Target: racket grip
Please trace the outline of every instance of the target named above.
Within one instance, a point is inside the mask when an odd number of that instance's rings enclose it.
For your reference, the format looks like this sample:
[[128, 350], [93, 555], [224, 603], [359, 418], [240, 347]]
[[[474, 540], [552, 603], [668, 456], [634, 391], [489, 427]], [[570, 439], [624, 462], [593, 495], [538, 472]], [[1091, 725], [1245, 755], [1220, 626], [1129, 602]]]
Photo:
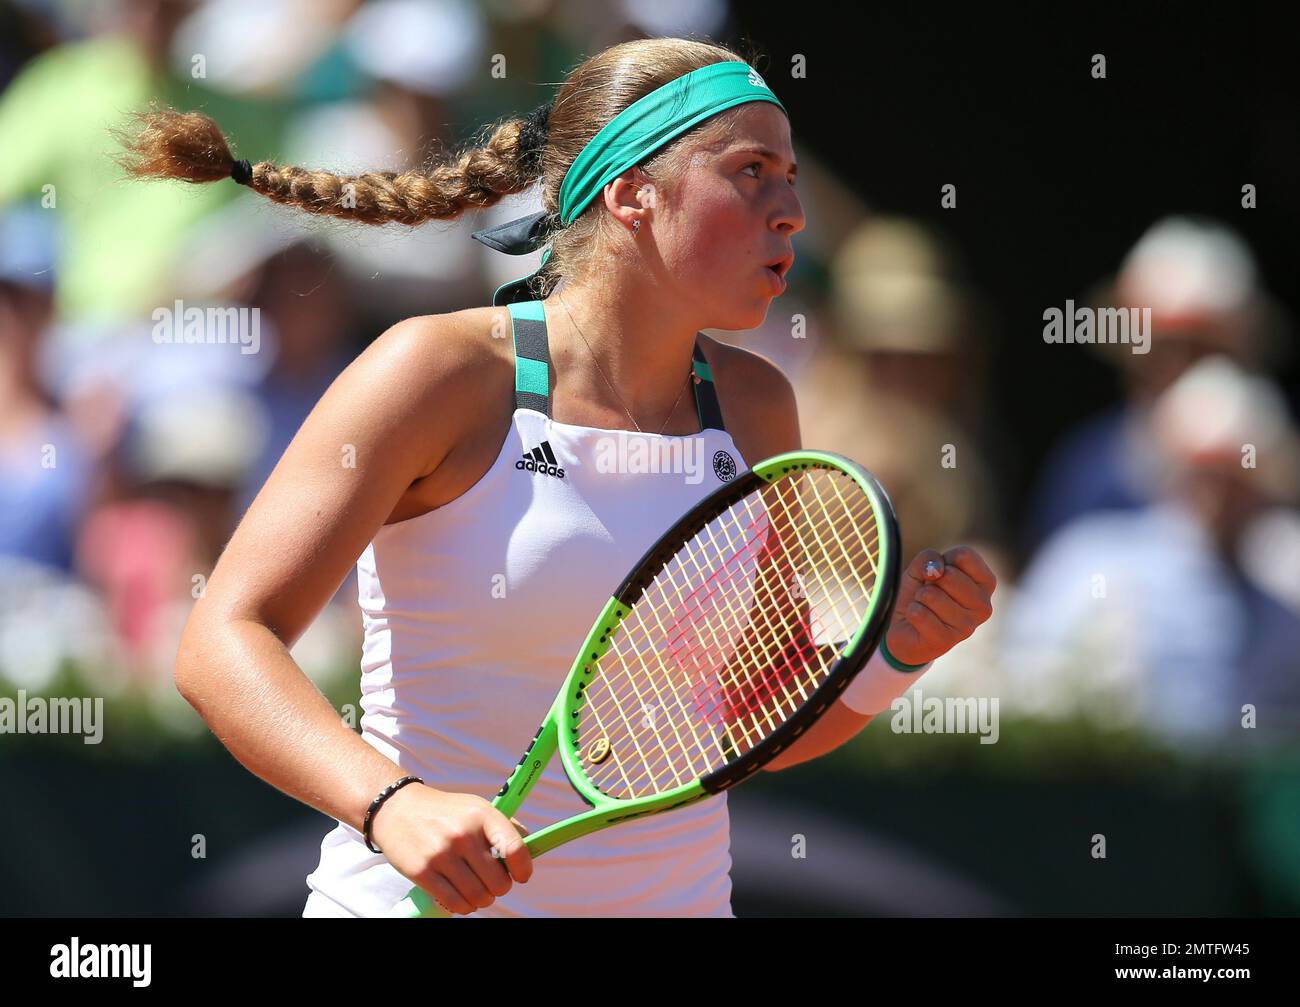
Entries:
[[443, 910], [441, 906], [421, 888], [415, 887], [390, 911], [389, 918], [449, 918], [450, 914]]

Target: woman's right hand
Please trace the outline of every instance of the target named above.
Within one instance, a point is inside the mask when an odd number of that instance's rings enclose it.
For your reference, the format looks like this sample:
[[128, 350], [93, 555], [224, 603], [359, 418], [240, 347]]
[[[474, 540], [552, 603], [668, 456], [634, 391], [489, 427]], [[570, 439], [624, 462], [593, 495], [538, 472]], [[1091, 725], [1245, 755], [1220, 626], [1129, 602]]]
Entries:
[[396, 792], [379, 808], [372, 823], [372, 837], [389, 862], [402, 874], [434, 898], [447, 912], [466, 915], [488, 906], [511, 889], [513, 882], [526, 883], [532, 875], [532, 859], [521, 837], [528, 831], [476, 795], [446, 792], [415, 783]]

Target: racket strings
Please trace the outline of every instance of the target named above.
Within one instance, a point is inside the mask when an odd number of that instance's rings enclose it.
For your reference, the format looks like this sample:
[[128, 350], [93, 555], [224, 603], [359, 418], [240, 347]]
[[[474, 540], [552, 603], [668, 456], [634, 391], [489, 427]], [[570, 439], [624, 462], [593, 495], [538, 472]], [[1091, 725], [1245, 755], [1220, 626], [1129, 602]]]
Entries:
[[[783, 687], [788, 676], [781, 673], [795, 666], [790, 651], [796, 640], [812, 638], [802, 618], [806, 613], [801, 610], [801, 591], [769, 591], [761, 581], [755, 603], [750, 612], [750, 623], [736, 648], [742, 661], [731, 664], [744, 672], [747, 678], [742, 685], [733, 674], [726, 690], [719, 699], [727, 708], [726, 721], [734, 723], [739, 720], [736, 696], [747, 694], [747, 712], [760, 712], [765, 708], [764, 700], [776, 694], [770, 679], [755, 685], [753, 672], [776, 671], [776, 678]], [[772, 579], [778, 585], [789, 584], [798, 574], [784, 548], [785, 538], [775, 526], [766, 554], [772, 558], [766, 566], [760, 565], [761, 576]], [[787, 690], [785, 698], [797, 707]], [[719, 704], [715, 703], [709, 714], [714, 713]], [[784, 605], [781, 609], [774, 608], [777, 603]], [[763, 624], [754, 619], [755, 612]], [[777, 726], [769, 722], [769, 730]]]
[[[794, 528], [801, 550], [808, 551], [808, 542], [802, 537], [805, 531], [814, 539], [818, 553], [829, 557], [854, 555], [854, 544], [870, 564], [873, 584], [876, 573], [875, 555], [872, 549], [877, 539], [874, 528], [870, 543], [860, 535], [861, 521], [841, 521], [821, 522], [799, 522]], [[789, 672], [810, 664], [817, 651], [816, 639], [820, 634], [813, 632], [811, 622], [797, 626], [796, 635], [788, 641], [779, 661], [769, 664], [759, 664], [760, 669], [770, 668], [775, 674], [773, 678], [784, 687]], [[765, 681], [763, 690], [747, 689], [738, 708], [734, 700], [731, 705], [733, 722], [751, 714], [755, 717], [771, 711], [763, 709], [767, 698], [776, 694], [770, 681]], [[813, 565], [809, 568], [816, 574], [817, 587], [824, 598], [830, 591], [823, 575], [828, 568], [834, 578], [836, 589], [841, 597], [851, 596], [852, 589], [840, 575], [840, 564], [831, 563], [824, 565]], [[852, 629], [844, 623], [841, 606], [834, 606], [830, 610], [837, 618], [838, 640], [846, 640], [861, 619], [855, 619]], [[806, 485], [817, 500], [818, 510], [831, 514], [835, 510], [821, 496], [820, 481], [811, 480]], [[841, 528], [859, 530], [858, 543], [846, 544], [841, 534]], [[838, 485], [833, 482], [829, 485], [837, 491], [836, 506], [843, 508], [845, 504]], [[855, 577], [856, 586], [861, 593], [866, 587], [861, 578]], [[834, 546], [822, 539], [823, 528], [834, 541]], [[870, 593], [860, 596], [864, 609]], [[819, 615], [825, 615], [825, 611], [817, 610]]]
[[[693, 608], [686, 604], [679, 604], [678, 633], [665, 628], [659, 615], [660, 608], [647, 609], [655, 619], [655, 627], [667, 641], [667, 646], [657, 648], [676, 652], [680, 645], [680, 638], [689, 627], [692, 619], [707, 632], [718, 628], [700, 619], [698, 607]], [[708, 650], [723, 654], [735, 647], [734, 633], [728, 633], [722, 642], [714, 639], [708, 647], [699, 647], [687, 652], [701, 671], [701, 657], [709, 657]], [[704, 575], [701, 570], [697, 553], [687, 550], [682, 553], [683, 564], [690, 563], [700, 585], [716, 580], [716, 575]], [[760, 528], [758, 533], [749, 537], [740, 549], [732, 544], [729, 557], [724, 567], [737, 557], [754, 551], [756, 542], [764, 536]], [[734, 630], [741, 629], [743, 616], [738, 616], [734, 605], [730, 612], [722, 611], [721, 625], [723, 629]], [[770, 622], [775, 613], [769, 605], [754, 609], [767, 621], [770, 635], [775, 639], [776, 633]], [[643, 639], [647, 634], [644, 624], [625, 623], [629, 626], [628, 640], [633, 640], [639, 628]], [[762, 565], [765, 554], [774, 554], [769, 545], [763, 544], [757, 562]], [[678, 584], [677, 571], [670, 569], [664, 575], [666, 581]], [[783, 613], [778, 623], [784, 631], [790, 629], [790, 620]], [[732, 579], [741, 574], [748, 576], [750, 571], [737, 569], [732, 572]], [[698, 584], [695, 590], [685, 593], [687, 599], [699, 592]], [[713, 537], [715, 552], [722, 551]], [[707, 533], [712, 537], [715, 532], [710, 528]], [[751, 527], [758, 528], [757, 522], [751, 522]], [[770, 658], [771, 654], [763, 654], [762, 658]], [[715, 663], [722, 658], [711, 658]]]
[[[718, 706], [726, 708], [722, 719], [730, 734], [717, 738], [723, 758], [746, 751], [777, 727], [784, 718], [778, 714], [791, 714], [806, 701], [823, 678], [835, 655], [815, 647], [814, 637], [825, 635], [809, 617], [807, 609], [792, 603], [778, 610], [770, 601], [800, 597], [790, 592], [779, 592], [767, 598], [768, 604], [755, 605], [750, 611], [761, 616], [763, 625], [749, 628], [736, 649], [741, 660], [732, 662], [730, 667], [744, 669], [745, 681], [739, 681], [734, 674], [726, 677], [710, 708], [697, 702], [695, 713], [705, 720], [716, 723]], [[767, 649], [754, 653], [754, 628], [767, 632]], [[840, 640], [851, 636], [849, 629], [841, 625]], [[779, 571], [770, 566], [767, 571], [780, 582]], [[799, 672], [811, 668], [811, 673], [800, 679]], [[754, 673], [762, 673], [762, 678], [755, 683]], [[745, 715], [752, 715], [747, 724]]]
[[[774, 605], [764, 606], [757, 606], [755, 610], [762, 616], [770, 631], [774, 614], [779, 616], [778, 621], [785, 631], [783, 638], [787, 648], [786, 655], [782, 660], [772, 661], [771, 648], [763, 652], [764, 665], [774, 665], [778, 678], [785, 680], [782, 684], [787, 684], [794, 677], [788, 673], [791, 668], [810, 663], [812, 649], [808, 644], [808, 636], [812, 631], [808, 622], [792, 624], [789, 617], [794, 607], [789, 605], [782, 611], [778, 611]], [[693, 722], [700, 719], [711, 720], [707, 711], [697, 701], [693, 712], [697, 715], [688, 722], [693, 729], [688, 732], [684, 731], [676, 718], [672, 717], [670, 706], [668, 721], [673, 736], [669, 739], [661, 758], [658, 762], [666, 762], [673, 753], [672, 748], [686, 748], [686, 735], [689, 734], [698, 749], [703, 748], [707, 756], [709, 745], [700, 743], [700, 732]], [[765, 690], [754, 688], [753, 671], [751, 667], [746, 670], [746, 682], [742, 683], [733, 675], [729, 676], [729, 685], [733, 698], [736, 687], [743, 685], [751, 692], [748, 703], [740, 709], [747, 709], [751, 712], [761, 708], [758, 702]], [[763, 732], [772, 728], [780, 720], [769, 714], [766, 718], [766, 723], [749, 728], [744, 733], [748, 735], [746, 739], [751, 745], [761, 739]], [[737, 749], [736, 738], [724, 739], [714, 736], [715, 747], [724, 758], [735, 753]], [[820, 536], [825, 526], [837, 531], [839, 526], [809, 523], [806, 530]], [[634, 691], [642, 709], [646, 707], [646, 692], [634, 686]], [[792, 708], [797, 708], [798, 703], [787, 686], [784, 690], [784, 701], [788, 701]], [[731, 708], [729, 719], [735, 724], [737, 704], [733, 701], [728, 704]], [[658, 687], [658, 683], [652, 677], [651, 682], [657, 698], [662, 698], [663, 690]], [[809, 693], [806, 687], [799, 688], [800, 699], [806, 699]], [[822, 660], [817, 670], [824, 671], [829, 664], [829, 660]], [[731, 620], [733, 628], [741, 623], [741, 618], [734, 615]], [[623, 772], [626, 783], [635, 785], [637, 780], [629, 777]], [[720, 745], [723, 740], [730, 741], [731, 751]], [[628, 729], [632, 727], [631, 721], [624, 715], [623, 720]], [[647, 753], [637, 742], [638, 754], [643, 756]], [[777, 689], [769, 687], [766, 691], [769, 695], [776, 695]], [[688, 552], [686, 557], [698, 564], [696, 557]], [[647, 763], [645, 767], [653, 771], [656, 767], [655, 763]], [[716, 546], [716, 536], [713, 529], [709, 529], [714, 541]], [[750, 537], [747, 548], [752, 549], [753, 536]], [[752, 500], [746, 502], [747, 508], [752, 509]], [[804, 640], [798, 639], [801, 629]], [[698, 647], [694, 656], [700, 655]], [[868, 552], [867, 557], [869, 562], [872, 558]], [[673, 783], [681, 782], [680, 776]], [[660, 667], [664, 666], [664, 662], [660, 661]], [[702, 713], [706, 715], [702, 718], [698, 717]], [[809, 682], [815, 688], [816, 683]], [[778, 593], [777, 598], [784, 597]], [[646, 727], [654, 726], [647, 723]], [[799, 528], [795, 526], [796, 533]], [[755, 524], [751, 521], [751, 527]]]
[[[695, 756], [726, 755], [720, 734], [709, 728], [720, 719], [716, 716], [720, 695], [715, 692], [711, 702], [706, 702], [703, 684], [711, 681], [710, 668], [721, 666], [734, 676], [734, 672], [727, 668], [726, 653], [739, 649], [735, 638], [742, 633], [744, 614], [737, 605], [732, 605], [730, 609], [719, 612], [718, 623], [725, 632], [723, 640], [718, 640], [716, 632], [708, 633], [713, 639], [700, 641], [701, 646], [684, 650], [680, 645], [683, 633], [677, 632], [669, 642], [670, 651], [677, 658], [676, 668], [686, 672], [693, 684], [688, 695], [680, 698], [690, 702], [677, 704], [691, 729], [691, 736], [696, 744]], [[683, 732], [675, 727], [674, 707], [670, 706], [666, 712], [675, 732], [676, 745], [667, 744], [661, 754], [663, 763], [685, 762], [679, 757], [686, 747], [679, 742]], [[688, 619], [697, 614], [678, 605], [678, 623], [689, 629]], [[790, 620], [784, 612], [777, 621], [783, 627], [788, 627]], [[755, 606], [750, 612], [760, 611], [766, 621], [771, 618], [764, 608]], [[760, 570], [765, 559], [765, 546], [756, 559]], [[650, 610], [661, 628], [660, 608]], [[688, 555], [687, 559], [698, 569], [698, 556]], [[696, 766], [686, 764], [679, 767], [678, 775]], [[706, 631], [717, 628], [704, 621], [699, 623]], [[708, 744], [698, 742], [702, 727]], [[658, 765], [646, 766], [652, 776]], [[659, 668], [666, 668], [666, 664], [660, 659]], [[752, 546], [752, 540], [746, 543], [746, 550]], [[625, 677], [628, 670], [626, 664], [623, 669]]]
[[[613, 797], [639, 797], [691, 782], [748, 752], [800, 708], [825, 679], [839, 652], [817, 642], [828, 638], [842, 646], [859, 628], [872, 601], [880, 541], [871, 500], [851, 478], [835, 470], [812, 469], [788, 476], [741, 499], [703, 528], [663, 567], [617, 630], [587, 687], [578, 722], [583, 768], [594, 784]], [[608, 744], [608, 755], [592, 764], [584, 755], [596, 740]]]
[[[663, 625], [664, 607], [659, 605], [642, 604], [637, 606], [635, 622], [622, 624], [626, 631], [612, 641], [610, 650], [619, 663], [615, 664], [606, 655], [603, 675], [587, 688], [588, 715], [594, 719], [597, 730], [608, 737], [611, 711], [618, 715], [624, 727], [631, 731], [625, 712], [629, 699], [635, 698], [643, 715], [662, 710], [666, 711], [665, 720], [675, 736], [673, 748], [662, 748], [659, 760], [646, 759], [642, 764], [644, 772], [656, 777], [663, 764], [672, 764], [671, 755], [691, 748], [708, 763], [711, 749], [718, 745], [714, 733], [706, 728], [701, 737], [701, 724], [687, 716], [684, 708], [674, 717], [677, 694], [669, 684], [680, 677], [680, 664], [670, 666], [665, 660], [665, 653], [676, 656], [684, 654], [694, 659], [696, 674], [703, 674], [706, 670], [700, 663], [700, 652], [682, 649], [681, 640], [690, 624], [685, 618], [671, 619], [673, 628]], [[680, 592], [685, 599], [696, 595], [712, 582], [716, 584], [725, 568], [743, 556], [745, 552], [738, 550], [727, 557], [719, 569], [699, 577], [694, 590]], [[653, 707], [645, 702], [645, 691], [637, 682], [642, 678], [648, 682], [657, 702]], [[660, 576], [681, 590], [676, 572], [666, 568]], [[618, 769], [628, 790], [635, 793], [635, 783], [627, 778], [620, 760]], [[670, 563], [676, 567], [685, 562], [682, 553]], [[674, 776], [675, 781], [691, 767], [683, 765]], [[622, 691], [614, 691], [611, 687], [620, 676]], [[596, 773], [597, 779], [607, 783], [609, 774]], [[700, 564], [692, 557], [687, 557], [698, 572]], [[730, 576], [744, 575], [744, 570], [736, 570]], [[666, 697], [660, 681], [669, 689]], [[640, 642], [650, 642], [649, 646], [641, 647]], [[696, 614], [688, 609], [686, 615]]]
[[[747, 655], [741, 650], [742, 662], [733, 662], [733, 667], [745, 666], [746, 680], [742, 683], [732, 674], [723, 691], [718, 694], [728, 708], [725, 720], [732, 726], [733, 736], [727, 739], [710, 732], [713, 746], [700, 742], [700, 733], [695, 724], [699, 721], [716, 722], [716, 709], [719, 703], [715, 701], [713, 710], [706, 709], [698, 700], [694, 705], [694, 716], [688, 719], [688, 723], [693, 729], [688, 732], [683, 730], [677, 719], [672, 716], [673, 706], [667, 707], [667, 720], [673, 736], [665, 747], [660, 759], [645, 765], [652, 776], [661, 763], [671, 762], [671, 757], [679, 754], [672, 749], [686, 749], [685, 737], [688, 733], [696, 748], [695, 755], [720, 754], [725, 757], [747, 749], [756, 743], [779, 723], [782, 718], [773, 715], [773, 711], [765, 709], [762, 700], [775, 697], [781, 691], [780, 703], [789, 703], [790, 709], [781, 713], [791, 712], [806, 700], [818, 683], [810, 680], [806, 684], [798, 683], [794, 674], [800, 667], [811, 664], [816, 652], [811, 639], [817, 632], [810, 622], [793, 622], [791, 616], [796, 610], [793, 604], [779, 610], [771, 603], [772, 599], [790, 598], [789, 591], [771, 595], [768, 600], [769, 604], [755, 606], [750, 613], [756, 611], [762, 618], [768, 634], [768, 648], [757, 655], [751, 652], [747, 662], [743, 660]], [[738, 715], [742, 712], [757, 713], [764, 722], [746, 726]], [[771, 668], [773, 673], [756, 687], [753, 676], [755, 668]], [[642, 709], [646, 709], [645, 692], [636, 687], [633, 679], [632, 686]], [[823, 524], [809, 522], [806, 529], [815, 536], [821, 535]], [[824, 672], [829, 665], [830, 658], [822, 658], [815, 671]], [[741, 618], [733, 614], [730, 629], [741, 628]], [[737, 723], [747, 745], [737, 745], [736, 730]], [[662, 691], [652, 675], [651, 680], [656, 696], [662, 699]], [[768, 566], [769, 576], [779, 583], [781, 579], [772, 566]], [[672, 781], [672, 785], [676, 785], [687, 768], [694, 769], [698, 767], [684, 767]], [[755, 537], [751, 536], [745, 543], [745, 551], [752, 550]], [[698, 681], [700, 647], [694, 653]], [[735, 696], [749, 693], [745, 702], [737, 704]], [[841, 621], [841, 639], [851, 634]], [[791, 693], [789, 683], [796, 681], [798, 697]], [[698, 565], [695, 555], [687, 551], [684, 556]], [[603, 708], [597, 708], [596, 713], [602, 727], [606, 726], [600, 716]], [[727, 634], [726, 645], [734, 645], [733, 634]], [[783, 653], [775, 658], [773, 652], [779, 647], [785, 648]], [[850, 512], [855, 518], [866, 509], [860, 505], [857, 512]], [[722, 745], [724, 741], [730, 741], [731, 751]], [[733, 548], [731, 559], [742, 552]], [[777, 633], [773, 624], [774, 617], [781, 631]], [[627, 783], [635, 785], [639, 780], [628, 778]], [[752, 509], [752, 499], [745, 502], [748, 509]], [[668, 579], [675, 581], [670, 569]], [[715, 535], [714, 529], [709, 529], [710, 537]], [[869, 561], [873, 558], [870, 553], [865, 553]], [[784, 539], [778, 536], [776, 540], [779, 544]], [[743, 641], [752, 645], [752, 638]], [[661, 659], [658, 663], [661, 668], [665, 665]], [[778, 551], [772, 550], [773, 555], [781, 555]], [[838, 530], [836, 525], [828, 525], [833, 529]], [[712, 538], [716, 547], [716, 537]]]
[[[752, 651], [741, 656], [747, 657], [751, 671], [769, 662], [782, 651], [790, 649], [784, 634], [803, 632], [808, 637], [807, 629], [792, 621], [793, 605], [778, 610], [772, 602], [773, 598], [790, 597], [788, 592], [770, 594], [765, 600], [760, 594], [760, 600], [768, 603], [756, 606], [749, 615], [755, 612], [764, 620], [767, 636], [759, 640], [752, 637], [745, 641]], [[667, 640], [667, 649], [672, 650], [677, 643], [679, 634], [671, 634], [664, 626], [658, 615], [659, 608], [648, 609], [655, 616], [656, 626], [662, 637]], [[698, 619], [698, 611], [686, 607], [680, 621], [684, 630], [691, 619], [697, 619], [701, 628], [708, 632], [718, 628]], [[644, 625], [638, 626], [636, 622], [630, 620], [624, 623], [628, 634], [622, 639], [637, 642], [635, 638], [639, 628], [643, 639], [648, 635]], [[728, 633], [726, 639], [720, 642], [715, 640], [713, 650], [725, 652], [735, 645], [733, 634]], [[721, 629], [743, 629], [742, 619], [734, 616], [730, 621], [723, 617]], [[851, 631], [840, 617], [838, 621], [841, 639], [848, 636]], [[688, 550], [682, 555], [699, 569], [697, 557]], [[676, 582], [672, 567], [665, 571], [665, 579]], [[700, 647], [690, 654], [698, 663], [703, 652]], [[750, 549], [756, 537], [751, 537], [745, 544], [745, 551]], [[767, 645], [763, 652], [753, 653], [752, 647]], [[696, 577], [701, 582], [713, 579], [713, 575]], [[733, 549], [731, 559], [740, 554], [742, 550]], [[708, 534], [713, 537], [714, 532], [710, 527]], [[776, 550], [771, 550], [771, 555], [779, 555]], [[752, 507], [752, 501], [745, 501], [746, 505]], [[660, 646], [658, 641], [653, 641], [656, 646]], [[860, 506], [859, 511], [866, 509]]]

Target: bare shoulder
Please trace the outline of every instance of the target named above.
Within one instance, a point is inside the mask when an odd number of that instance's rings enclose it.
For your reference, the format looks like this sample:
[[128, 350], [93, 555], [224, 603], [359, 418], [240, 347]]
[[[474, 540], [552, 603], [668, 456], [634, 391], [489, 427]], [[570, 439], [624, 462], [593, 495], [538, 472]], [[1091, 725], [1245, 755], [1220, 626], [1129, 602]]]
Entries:
[[509, 422], [512, 383], [511, 350], [491, 335], [491, 310], [406, 318], [383, 332], [342, 371], [308, 415], [238, 525], [208, 584], [206, 610], [262, 621], [292, 643], [326, 603], [377, 530], [403, 508], [414, 514], [435, 505], [412, 491], [419, 485], [425, 494], [448, 493], [448, 475], [458, 477], [483, 453], [482, 442]]
[[745, 460], [751, 464], [776, 454], [798, 449], [801, 445], [795, 396], [790, 380], [774, 362], [758, 352], [701, 334], [701, 346], [710, 366], [727, 428]]
[[503, 308], [474, 308], [437, 315], [412, 316], [393, 325], [372, 343], [361, 356], [374, 358], [368, 368], [374, 377], [373, 393], [406, 412], [413, 424], [412, 433], [426, 441], [427, 455], [419, 475], [427, 476], [468, 437], [481, 427], [498, 425], [502, 415], [508, 417], [512, 400], [514, 357], [508, 312]]
[[404, 365], [429, 365], [431, 370], [421, 372], [442, 378], [468, 377], [500, 370], [503, 364], [512, 366], [513, 354], [509, 316], [505, 308], [472, 308], [443, 314], [412, 316], [396, 323], [383, 333], [367, 350], [389, 357], [393, 363]]
[[701, 332], [701, 345], [714, 373], [715, 381], [731, 383], [741, 386], [751, 382], [757, 382], [759, 387], [754, 390], [769, 393], [778, 393], [791, 387], [788, 379], [782, 370], [769, 358], [751, 349], [723, 341]]

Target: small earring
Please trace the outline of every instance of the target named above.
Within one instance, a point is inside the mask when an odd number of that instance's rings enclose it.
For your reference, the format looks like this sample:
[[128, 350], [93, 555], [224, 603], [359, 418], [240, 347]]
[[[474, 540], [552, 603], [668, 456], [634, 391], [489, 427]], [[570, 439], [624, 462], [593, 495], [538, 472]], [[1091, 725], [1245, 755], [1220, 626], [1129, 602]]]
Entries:
[[632, 228], [632, 233], [635, 238], [638, 233], [640, 224], [640, 220], [636, 219], [633, 223]]

